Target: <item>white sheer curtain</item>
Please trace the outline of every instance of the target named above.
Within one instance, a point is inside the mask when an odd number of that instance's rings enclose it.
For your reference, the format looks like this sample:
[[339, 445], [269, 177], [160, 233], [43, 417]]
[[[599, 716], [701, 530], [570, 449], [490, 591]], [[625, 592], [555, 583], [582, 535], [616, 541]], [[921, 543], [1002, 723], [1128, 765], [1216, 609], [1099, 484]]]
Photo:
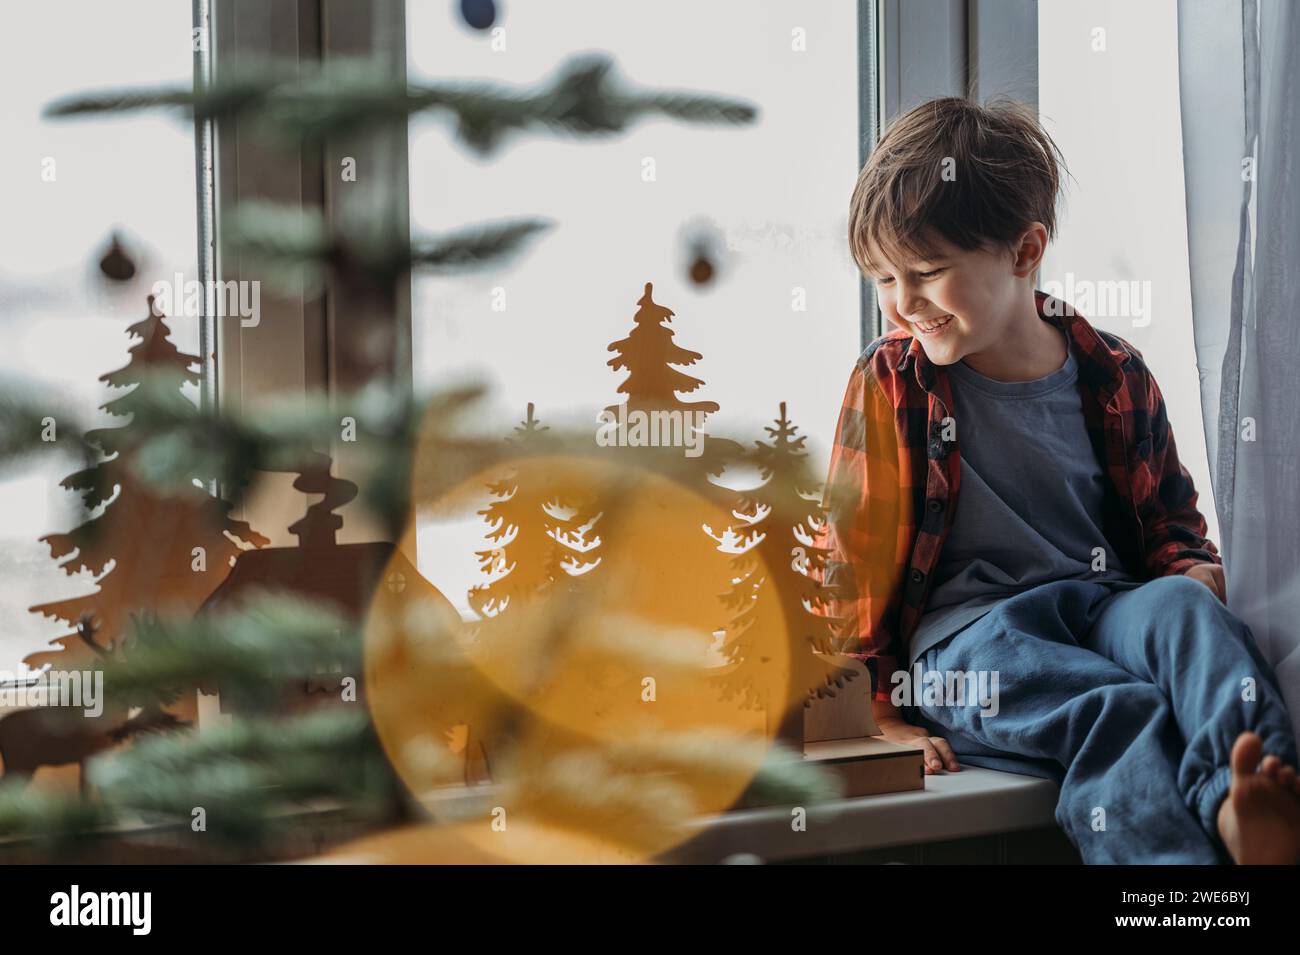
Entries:
[[1183, 0], [1179, 6], [1180, 87], [1194, 331], [1208, 449], [1231, 609], [1251, 627], [1264, 654], [1277, 671], [1298, 734], [1300, 730], [1300, 394], [1296, 384], [1300, 360], [1300, 9], [1290, 0]]

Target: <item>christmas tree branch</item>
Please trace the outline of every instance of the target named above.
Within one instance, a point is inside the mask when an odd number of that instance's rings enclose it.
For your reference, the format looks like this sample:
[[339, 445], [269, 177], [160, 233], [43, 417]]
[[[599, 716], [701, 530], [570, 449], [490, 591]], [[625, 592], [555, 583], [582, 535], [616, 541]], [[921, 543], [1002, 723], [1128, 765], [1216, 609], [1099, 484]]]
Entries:
[[113, 824], [113, 811], [107, 807], [69, 794], [59, 794], [0, 785], [0, 837], [26, 837], [52, 843], [56, 849], [65, 849], [95, 829]]
[[332, 270], [346, 281], [381, 288], [398, 275], [413, 268], [435, 272], [463, 272], [494, 265], [499, 266], [518, 253], [531, 236], [550, 227], [550, 221], [534, 219], [475, 225], [439, 238], [428, 237], [412, 240], [381, 221], [358, 222], [332, 235], [320, 211], [270, 203], [246, 203], [235, 212], [223, 237], [230, 247], [244, 253], [267, 280], [290, 292], [301, 288], [309, 296], [321, 293], [327, 272]]
[[354, 626], [319, 602], [298, 596], [267, 591], [245, 595], [238, 607], [191, 617], [160, 618], [150, 614], [135, 618], [124, 655], [104, 664], [106, 692], [143, 703], [160, 687], [191, 687], [224, 684], [250, 688], [276, 688], [290, 679], [311, 677], [323, 668], [334, 667], [361, 680], [361, 639]]
[[423, 111], [450, 114], [460, 143], [481, 157], [495, 152], [509, 132], [542, 129], [571, 136], [622, 132], [642, 116], [657, 114], [686, 122], [737, 125], [753, 122], [758, 112], [756, 106], [736, 100], [683, 92], [640, 92], [611, 80], [612, 62], [602, 54], [583, 54], [573, 58], [536, 91], [519, 91], [484, 82], [449, 82], [412, 84], [394, 76], [388, 65], [362, 60], [339, 60], [290, 72], [286, 64], [270, 61], [219, 79], [201, 91], [171, 89], [82, 94], [57, 101], [45, 110], [48, 117], [69, 117], [168, 108], [199, 119], [221, 119], [252, 115], [268, 135], [295, 146], [402, 121]]
[[296, 717], [242, 717], [232, 725], [195, 734], [167, 734], [141, 740], [129, 749], [115, 752], [96, 762], [91, 777], [105, 803], [121, 812], [158, 813], [189, 819], [196, 807], [205, 809], [208, 825], [232, 834], [258, 835], [269, 816], [289, 806], [322, 799], [339, 799], [352, 811], [374, 812], [392, 804], [397, 784], [385, 760], [364, 708], [359, 704], [353, 707], [331, 708]]

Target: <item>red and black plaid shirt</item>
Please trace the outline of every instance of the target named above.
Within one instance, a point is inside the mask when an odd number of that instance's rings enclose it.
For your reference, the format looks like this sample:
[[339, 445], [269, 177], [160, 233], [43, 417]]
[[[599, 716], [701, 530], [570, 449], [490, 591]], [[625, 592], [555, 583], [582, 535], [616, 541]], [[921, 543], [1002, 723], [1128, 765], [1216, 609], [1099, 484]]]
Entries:
[[[837, 428], [823, 502], [830, 512], [819, 542], [830, 550], [823, 579], [835, 594], [824, 611], [836, 618], [843, 651], [864, 660], [872, 674], [875, 700], [889, 700], [894, 670], [907, 664], [906, 650], [927, 603], [935, 568], [952, 523], [961, 477], [952, 398], [947, 372], [929, 362], [918, 339], [898, 329], [873, 341], [859, 358], [850, 377]], [[1182, 573], [1198, 563], [1222, 564], [1216, 545], [1205, 536], [1207, 528], [1190, 475], [1180, 463], [1160, 390], [1138, 350], [1120, 337], [1097, 329], [1064, 303], [1036, 291], [1039, 316], [1066, 331], [1075, 347], [1084, 412], [1093, 452], [1107, 474], [1103, 533], [1128, 571], [1143, 579]]]

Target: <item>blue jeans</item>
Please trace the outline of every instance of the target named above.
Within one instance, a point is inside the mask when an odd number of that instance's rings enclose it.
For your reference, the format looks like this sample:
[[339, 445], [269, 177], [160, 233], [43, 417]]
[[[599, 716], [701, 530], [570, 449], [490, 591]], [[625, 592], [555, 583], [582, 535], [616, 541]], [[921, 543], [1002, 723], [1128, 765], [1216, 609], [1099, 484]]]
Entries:
[[997, 709], [955, 695], [930, 701], [917, 696], [901, 710], [905, 719], [947, 740], [961, 763], [1053, 778], [1061, 787], [1055, 818], [1087, 863], [1231, 863], [1217, 829], [1217, 812], [1230, 784], [1229, 753], [1240, 732], [1251, 730], [1261, 735], [1265, 751], [1297, 766], [1296, 740], [1275, 674], [1259, 652], [1249, 628], [1197, 580], [1175, 574], [1121, 592], [1089, 581], [1057, 581], [1018, 594], [924, 653], [915, 663], [925, 671], [997, 674]]

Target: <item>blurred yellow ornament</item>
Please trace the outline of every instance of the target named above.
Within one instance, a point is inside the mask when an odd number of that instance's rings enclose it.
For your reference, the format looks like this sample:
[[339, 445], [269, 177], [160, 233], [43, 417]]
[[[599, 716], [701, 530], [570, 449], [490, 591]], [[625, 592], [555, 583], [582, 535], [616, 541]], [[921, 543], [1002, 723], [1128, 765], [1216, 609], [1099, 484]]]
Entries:
[[[509, 785], [516, 836], [448, 819], [447, 832], [427, 833], [427, 849], [519, 861], [554, 861], [561, 848], [578, 861], [640, 861], [670, 848], [688, 836], [687, 819], [722, 811], [733, 805], [757, 772], [777, 721], [721, 696], [714, 681], [728, 669], [713, 636], [729, 624], [729, 611], [719, 599], [732, 586], [732, 556], [719, 551], [705, 529], [729, 526], [733, 516], [719, 503], [652, 469], [628, 465], [616, 455], [525, 455], [509, 463], [509, 484], [539, 501], [561, 500], [599, 517], [600, 561], [584, 575], [567, 574], [542, 540], [530, 541], [532, 560], [546, 560], [551, 572], [538, 583], [537, 567], [521, 567], [517, 550], [510, 571], [530, 580], [488, 619], [465, 622], [386, 590], [376, 595], [366, 627], [366, 690], [379, 736], [400, 777], [436, 820], [447, 813], [437, 791], [491, 780]], [[758, 671], [774, 699], [786, 699], [789, 647], [779, 606], [756, 613], [751, 642], [771, 665]], [[500, 467], [470, 477], [436, 502], [416, 501], [412, 512], [454, 513], [490, 485], [500, 486]]]

